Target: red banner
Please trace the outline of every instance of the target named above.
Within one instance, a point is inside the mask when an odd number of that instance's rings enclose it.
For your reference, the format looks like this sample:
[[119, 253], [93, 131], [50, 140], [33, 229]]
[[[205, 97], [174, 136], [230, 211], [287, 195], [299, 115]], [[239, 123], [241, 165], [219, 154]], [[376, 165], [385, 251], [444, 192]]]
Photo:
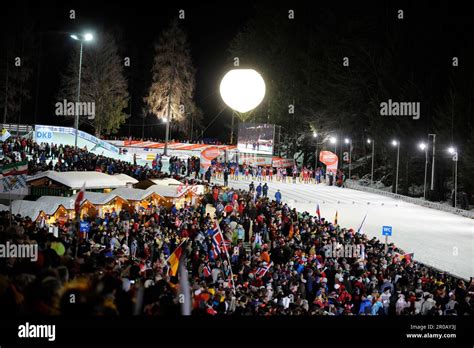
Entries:
[[319, 155], [319, 160], [326, 165], [326, 172], [329, 173], [331, 172], [335, 174], [337, 173], [338, 163], [338, 156], [332, 152], [330, 151], [321, 151]]
[[201, 151], [200, 160], [201, 173], [205, 173], [210, 166], [211, 165], [211, 161], [219, 156], [223, 153], [217, 146], [213, 146]]

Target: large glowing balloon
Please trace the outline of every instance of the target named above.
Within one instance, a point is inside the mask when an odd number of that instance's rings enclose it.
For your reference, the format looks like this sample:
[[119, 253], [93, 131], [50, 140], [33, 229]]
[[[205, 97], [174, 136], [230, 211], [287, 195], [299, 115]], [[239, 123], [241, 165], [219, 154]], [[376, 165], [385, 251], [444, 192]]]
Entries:
[[223, 78], [220, 85], [220, 93], [223, 100], [229, 107], [240, 113], [245, 113], [257, 107], [262, 101], [265, 95], [265, 83], [261, 75], [256, 71], [252, 69], [235, 69], [228, 72]]

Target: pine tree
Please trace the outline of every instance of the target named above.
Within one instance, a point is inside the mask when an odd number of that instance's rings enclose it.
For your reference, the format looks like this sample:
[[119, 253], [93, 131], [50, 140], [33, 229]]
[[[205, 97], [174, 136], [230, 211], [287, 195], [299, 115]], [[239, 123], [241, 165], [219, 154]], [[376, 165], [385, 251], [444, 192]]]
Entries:
[[168, 109], [171, 121], [170, 126], [183, 132], [190, 134], [191, 126], [196, 129], [199, 125], [201, 120], [201, 112], [196, 106], [193, 99], [195, 87], [195, 69], [193, 65], [187, 40], [187, 36], [183, 29], [179, 27], [177, 20], [171, 22], [170, 26], [162, 33], [155, 47], [155, 55], [153, 65], [151, 70], [152, 74], [152, 83], [149, 89], [148, 94], [144, 99], [149, 112], [164, 120], [168, 118]]

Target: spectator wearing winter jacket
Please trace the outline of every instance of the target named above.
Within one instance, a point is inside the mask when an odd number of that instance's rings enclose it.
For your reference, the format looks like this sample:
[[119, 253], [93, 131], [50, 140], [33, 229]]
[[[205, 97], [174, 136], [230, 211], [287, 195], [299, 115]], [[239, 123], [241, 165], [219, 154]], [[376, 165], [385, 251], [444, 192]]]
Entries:
[[366, 297], [364, 296], [362, 297], [362, 301], [360, 305], [359, 314], [367, 314], [365, 315], [371, 314], [372, 304], [372, 296], [370, 295]]

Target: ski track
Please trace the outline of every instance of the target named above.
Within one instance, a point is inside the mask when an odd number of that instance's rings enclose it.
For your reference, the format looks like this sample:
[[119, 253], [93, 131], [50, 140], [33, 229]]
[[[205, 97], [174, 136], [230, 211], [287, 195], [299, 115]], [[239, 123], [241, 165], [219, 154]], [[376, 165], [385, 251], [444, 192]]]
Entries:
[[[424, 207], [371, 193], [321, 184], [283, 183], [274, 181], [267, 183], [269, 187], [268, 195], [272, 200], [278, 188], [282, 194], [282, 201], [302, 212], [306, 211], [314, 215], [318, 203], [321, 211], [321, 216], [330, 221], [334, 220], [336, 211], [338, 211], [338, 222], [340, 226], [357, 230], [366, 214], [368, 214], [361, 231], [371, 237], [376, 237], [383, 241], [382, 226], [388, 225], [393, 227], [393, 234], [388, 240], [408, 253], [413, 252], [416, 260], [439, 269], [467, 279], [474, 275], [474, 220], [453, 214]], [[229, 180], [229, 187], [247, 189], [251, 180]], [[211, 180], [218, 183], [222, 184], [223, 180]], [[254, 180], [254, 185], [258, 185], [259, 181]]]

